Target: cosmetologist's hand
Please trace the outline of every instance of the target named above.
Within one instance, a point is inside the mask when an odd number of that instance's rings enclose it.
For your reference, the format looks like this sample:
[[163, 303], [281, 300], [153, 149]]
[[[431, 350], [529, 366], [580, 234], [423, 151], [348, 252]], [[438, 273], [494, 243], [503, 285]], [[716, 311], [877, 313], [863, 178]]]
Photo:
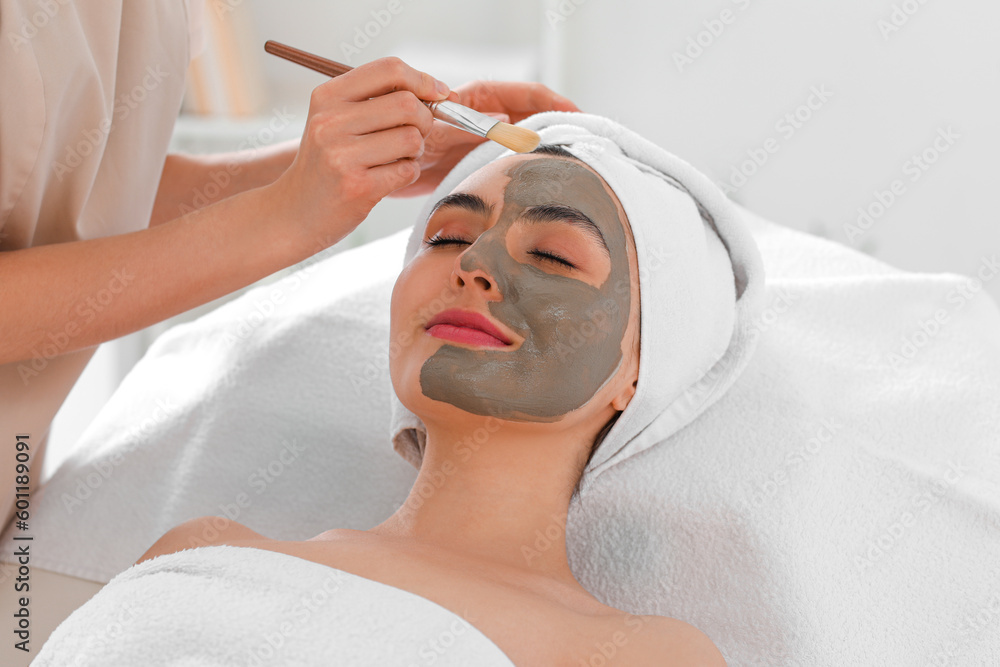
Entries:
[[[562, 111], [581, 111], [573, 102], [539, 83], [480, 81], [473, 81], [453, 89], [449, 99], [492, 116], [504, 122], [516, 123], [536, 113], [553, 110]], [[403, 197], [422, 195], [433, 191], [449, 171], [474, 147], [487, 140], [451, 126], [435, 119], [431, 135], [426, 139], [424, 152], [418, 159], [421, 169], [420, 176], [415, 182], [392, 192], [390, 196]]]
[[417, 161], [425, 151], [425, 141], [434, 126], [433, 116], [422, 100], [434, 101], [448, 97], [449, 87], [395, 57], [378, 59], [332, 79], [314, 89], [311, 97], [307, 121], [298, 151], [291, 165], [276, 181], [264, 187], [268, 210], [261, 213], [286, 229], [293, 243], [304, 243], [316, 250], [339, 241], [363, 221], [375, 204], [392, 191], [412, 184], [420, 176], [421, 166]]

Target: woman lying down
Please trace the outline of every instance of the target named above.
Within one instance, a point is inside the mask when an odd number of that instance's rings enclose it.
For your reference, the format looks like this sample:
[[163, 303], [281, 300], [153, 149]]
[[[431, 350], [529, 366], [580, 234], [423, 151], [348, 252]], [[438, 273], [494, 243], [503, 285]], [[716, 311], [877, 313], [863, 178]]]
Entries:
[[[391, 379], [397, 398], [395, 447], [420, 468], [410, 496], [391, 517], [369, 530], [332, 529], [302, 542], [270, 539], [234, 521], [205, 547], [205, 536], [218, 534], [210, 517], [188, 521], [167, 532], [130, 568], [117, 576], [54, 631], [33, 665], [120, 665], [516, 665], [520, 667], [725, 665], [724, 657], [706, 635], [681, 620], [655, 615], [636, 615], [601, 603], [576, 580], [567, 561], [565, 532], [568, 507], [595, 462], [637, 453], [644, 429], [689, 397], [684, 393], [731, 345], [739, 268], [722, 242], [732, 229], [720, 231], [689, 194], [654, 166], [665, 152], [610, 120], [583, 114], [549, 112], [521, 123], [540, 132], [543, 145], [531, 154], [515, 155], [492, 143], [478, 147], [440, 184], [415, 228], [391, 300]], [[555, 537], [549, 549], [535, 549], [538, 532]]]

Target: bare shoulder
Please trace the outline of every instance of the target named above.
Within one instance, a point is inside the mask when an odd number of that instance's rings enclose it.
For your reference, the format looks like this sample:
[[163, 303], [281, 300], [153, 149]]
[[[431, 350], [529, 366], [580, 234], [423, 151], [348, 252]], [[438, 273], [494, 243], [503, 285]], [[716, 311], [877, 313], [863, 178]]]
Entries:
[[726, 667], [725, 659], [719, 650], [707, 635], [693, 626], [680, 620], [661, 616], [650, 615], [634, 617], [642, 622], [641, 629], [635, 633], [634, 640], [628, 648], [627, 652], [629, 660], [628, 664], [640, 667], [660, 667], [667, 665], [682, 667]]
[[161, 536], [139, 559], [136, 564], [159, 556], [177, 552], [186, 549], [251, 541], [269, 541], [267, 538], [241, 524], [223, 517], [215, 516], [205, 516], [189, 520], [174, 527]]

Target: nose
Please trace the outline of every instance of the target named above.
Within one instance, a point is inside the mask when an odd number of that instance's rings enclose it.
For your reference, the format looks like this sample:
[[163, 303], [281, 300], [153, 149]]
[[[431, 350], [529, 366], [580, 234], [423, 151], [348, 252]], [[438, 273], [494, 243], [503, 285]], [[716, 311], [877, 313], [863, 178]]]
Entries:
[[502, 298], [497, 281], [489, 269], [489, 264], [483, 254], [486, 244], [480, 245], [478, 240], [456, 257], [452, 275], [452, 281], [458, 288], [471, 287], [482, 292], [488, 300], [498, 301]]

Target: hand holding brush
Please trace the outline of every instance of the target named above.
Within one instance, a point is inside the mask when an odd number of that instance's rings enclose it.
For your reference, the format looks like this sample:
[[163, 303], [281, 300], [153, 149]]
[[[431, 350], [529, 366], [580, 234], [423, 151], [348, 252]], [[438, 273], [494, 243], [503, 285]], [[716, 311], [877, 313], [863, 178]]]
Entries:
[[[516, 152], [523, 153], [529, 152], [538, 146], [540, 139], [536, 132], [503, 122], [470, 108], [446, 99], [435, 101], [424, 101], [436, 118], [468, 132], [494, 141]], [[265, 44], [265, 51], [304, 66], [331, 77], [336, 77], [352, 70], [352, 67], [327, 59], [269, 39]]]
[[[294, 55], [294, 60], [335, 76], [313, 89], [305, 128], [292, 162], [277, 179], [263, 188], [260, 218], [268, 220], [289, 236], [280, 242], [298, 250], [307, 245], [315, 252], [337, 242], [359, 225], [379, 201], [388, 196], [412, 196], [433, 191], [451, 168], [484, 138], [437, 120], [429, 107], [436, 102], [461, 101], [517, 122], [535, 113], [549, 110], [578, 111], [574, 104], [538, 83], [474, 81], [453, 89], [396, 58], [380, 58], [352, 69], [273, 42], [268, 42], [267, 51]], [[481, 134], [505, 129], [524, 130], [482, 114], [487, 120]]]

